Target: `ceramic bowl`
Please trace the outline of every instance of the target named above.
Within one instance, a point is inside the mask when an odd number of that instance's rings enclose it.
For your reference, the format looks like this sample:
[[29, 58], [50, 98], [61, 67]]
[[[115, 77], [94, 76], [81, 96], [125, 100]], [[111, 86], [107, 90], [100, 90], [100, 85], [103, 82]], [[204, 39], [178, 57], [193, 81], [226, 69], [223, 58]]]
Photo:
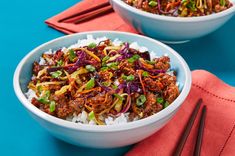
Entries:
[[[182, 43], [190, 40], [196, 38], [204, 36], [214, 31], [220, 27], [226, 22], [234, 15], [235, 11], [235, 7], [234, 5], [230, 8], [224, 11], [205, 16], [197, 17], [174, 17], [159, 15], [154, 14], [142, 11], [127, 4], [121, 0], [110, 0], [111, 5], [112, 5], [114, 10], [123, 18], [123, 20], [133, 27], [139, 32], [148, 36], [162, 41], [168, 43]], [[235, 0], [233, 2], [235, 5]]]
[[[180, 55], [171, 48], [160, 42], [144, 36], [121, 32], [100, 31], [98, 32], [87, 32], [70, 35], [58, 38], [48, 42], [36, 48], [27, 54], [20, 62], [15, 70], [13, 83], [14, 85], [14, 90], [19, 100], [32, 117], [54, 136], [60, 139], [75, 145], [98, 148], [108, 148], [119, 147], [132, 144], [140, 141], [156, 132], [166, 124], [173, 117], [188, 94], [191, 86], [191, 74], [188, 65]], [[117, 38], [123, 41], [136, 42], [140, 45], [147, 47], [151, 51], [157, 52], [160, 55], [167, 54], [171, 60], [171, 65], [177, 73], [177, 81], [179, 82], [180, 94], [172, 104], [163, 110], [147, 118], [123, 124], [115, 125], [107, 125], [103, 126], [79, 124], [54, 117], [38, 109], [28, 101], [24, 93], [27, 92], [27, 85], [31, 78], [32, 74], [32, 65], [35, 60], [39, 60], [41, 54], [50, 49], [58, 49], [64, 46], [68, 46], [77, 42], [78, 39], [84, 39], [88, 35], [93, 35], [93, 38], [105, 36], [113, 40]]]

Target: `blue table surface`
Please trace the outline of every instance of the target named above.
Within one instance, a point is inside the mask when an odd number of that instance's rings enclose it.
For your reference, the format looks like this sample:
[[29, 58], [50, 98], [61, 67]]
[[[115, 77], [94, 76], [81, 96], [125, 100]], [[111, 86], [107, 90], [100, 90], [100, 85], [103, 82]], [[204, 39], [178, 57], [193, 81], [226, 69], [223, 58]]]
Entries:
[[[44, 22], [48, 18], [62, 11], [78, 2], [78, 0], [42, 0], [38, 1], [26, 0], [22, 1], [12, 0], [10, 1], [1, 1], [0, 8], [0, 13], [1, 17], [0, 24], [0, 40], [2, 59], [0, 62], [0, 84], [1, 88], [0, 95], [1, 102], [0, 117], [1, 121], [0, 136], [0, 155], [27, 155], [34, 156], [71, 155], [121, 155], [129, 150], [131, 146], [115, 149], [94, 149], [82, 148], [74, 146], [54, 138], [29, 116], [16, 97], [13, 90], [12, 80], [14, 71], [20, 60], [31, 50], [37, 46], [47, 41], [64, 35], [64, 34], [48, 27]], [[193, 40], [187, 43], [178, 45], [170, 45], [183, 56], [190, 66], [191, 70], [198, 69], [204, 69], [213, 73], [230, 85], [235, 86], [235, 20], [235, 16], [232, 19], [217, 31], [203, 38]]]

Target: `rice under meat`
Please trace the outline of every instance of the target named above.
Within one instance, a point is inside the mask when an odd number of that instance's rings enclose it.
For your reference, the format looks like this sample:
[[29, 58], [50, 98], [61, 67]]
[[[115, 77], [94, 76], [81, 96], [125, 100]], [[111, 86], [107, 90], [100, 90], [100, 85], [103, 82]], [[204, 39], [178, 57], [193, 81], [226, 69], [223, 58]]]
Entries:
[[86, 39], [80, 40], [75, 44], [68, 47], [64, 47], [55, 51], [50, 50], [42, 54], [40, 60], [33, 63], [33, 74], [32, 79], [28, 85], [28, 91], [26, 95], [29, 101], [35, 106], [41, 110], [53, 116], [73, 122], [78, 123], [96, 125], [104, 125], [121, 124], [148, 117], [162, 110], [172, 103], [179, 96], [179, 91], [176, 79], [175, 72], [170, 69], [170, 58], [167, 56], [156, 57], [156, 53], [149, 53], [147, 47], [141, 47], [135, 42], [133, 43], [123, 42], [117, 39], [113, 41], [105, 37], [95, 39], [88, 35]]

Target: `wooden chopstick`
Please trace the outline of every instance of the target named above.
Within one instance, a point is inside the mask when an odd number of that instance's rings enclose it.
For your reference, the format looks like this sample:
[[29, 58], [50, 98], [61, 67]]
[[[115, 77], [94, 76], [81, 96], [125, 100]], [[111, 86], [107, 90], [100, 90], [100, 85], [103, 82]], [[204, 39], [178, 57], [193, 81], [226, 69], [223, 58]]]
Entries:
[[78, 24], [85, 21], [90, 20], [97, 17], [101, 16], [108, 13], [112, 12], [113, 10], [111, 6], [106, 6], [108, 7], [105, 7], [101, 9], [97, 10], [93, 12], [88, 15], [78, 19], [79, 20], [77, 20], [72, 23], [77, 24]]
[[175, 153], [174, 151], [174, 156], [180, 156], [186, 141], [188, 136], [190, 132], [194, 122], [197, 115], [202, 102], [202, 101], [201, 97], [197, 102], [197, 103], [194, 109], [188, 122], [186, 126], [183, 134], [180, 139], [177, 147], [176, 148]]
[[206, 106], [203, 106], [202, 112], [200, 120], [200, 123], [198, 131], [197, 139], [194, 150], [194, 156], [200, 156], [201, 147], [203, 134], [204, 130], [205, 120], [206, 116], [207, 108]]
[[63, 22], [67, 20], [68, 20], [77, 16], [81, 16], [80, 15], [88, 13], [101, 8], [108, 6], [110, 6], [110, 3], [108, 2], [103, 2], [105, 3], [101, 3], [101, 4], [91, 8], [85, 10], [74, 14], [59, 20], [58, 22], [61, 23], [59, 22]]

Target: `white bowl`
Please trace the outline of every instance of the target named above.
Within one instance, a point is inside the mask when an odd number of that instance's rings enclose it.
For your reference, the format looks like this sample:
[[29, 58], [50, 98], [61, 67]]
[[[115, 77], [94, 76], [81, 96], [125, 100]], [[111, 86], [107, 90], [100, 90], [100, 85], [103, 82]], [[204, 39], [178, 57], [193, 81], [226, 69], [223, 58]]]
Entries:
[[[230, 8], [224, 11], [205, 16], [195, 17], [174, 17], [159, 15], [154, 14], [142, 11], [131, 6], [130, 6], [121, 0], [109, 0], [114, 9], [123, 19], [125, 21], [132, 26], [139, 32], [153, 38], [169, 43], [181, 43], [196, 38], [201, 37], [210, 33], [214, 31], [220, 27], [234, 15], [235, 11], [235, 7], [234, 5]], [[233, 0], [233, 4], [235, 4], [234, 0]]]
[[[171, 48], [155, 40], [143, 36], [121, 32], [100, 31], [98, 32], [86, 32], [62, 37], [48, 42], [36, 48], [26, 55], [21, 61], [15, 71], [13, 83], [15, 92], [18, 98], [31, 116], [52, 134], [56, 137], [60, 139], [75, 145], [99, 148], [110, 148], [128, 145], [135, 143], [153, 134], [166, 124], [173, 116], [177, 111], [185, 99], [189, 92], [191, 85], [191, 74], [188, 66], [181, 56]], [[37, 108], [28, 101], [24, 94], [27, 90], [27, 85], [31, 78], [32, 74], [32, 65], [35, 60], [38, 60], [42, 53], [50, 49], [56, 49], [73, 44], [79, 39], [84, 39], [89, 34], [96, 38], [105, 36], [111, 39], [119, 38], [121, 41], [137, 42], [142, 46], [148, 47], [149, 51], [156, 51], [159, 55], [168, 54], [171, 59], [171, 64], [178, 73], [177, 80], [180, 84], [180, 88], [181, 92], [179, 96], [170, 106], [156, 114], [144, 119], [124, 124], [103, 126], [79, 124], [57, 118], [42, 111]]]

